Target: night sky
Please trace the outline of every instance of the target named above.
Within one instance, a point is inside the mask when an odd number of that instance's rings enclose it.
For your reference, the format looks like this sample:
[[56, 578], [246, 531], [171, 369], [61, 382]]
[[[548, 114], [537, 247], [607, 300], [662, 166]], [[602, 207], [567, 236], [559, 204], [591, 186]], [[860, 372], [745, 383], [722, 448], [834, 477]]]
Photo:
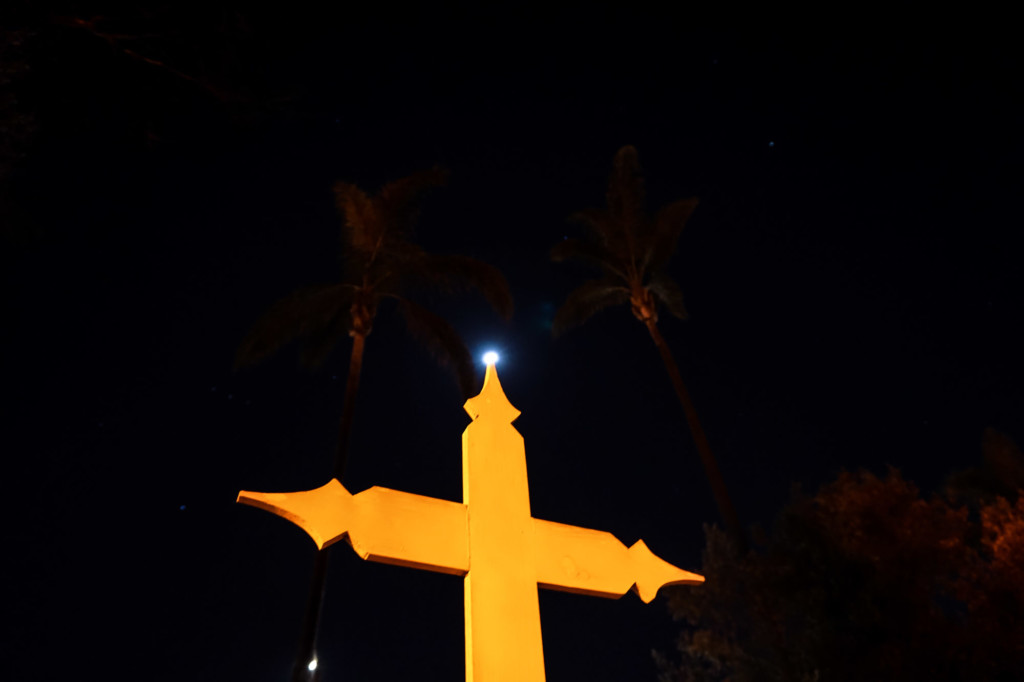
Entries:
[[[704, 526], [719, 520], [694, 447], [654, 344], [626, 307], [606, 311], [559, 340], [549, 334], [553, 313], [588, 270], [549, 262], [549, 247], [581, 230], [565, 220], [574, 210], [600, 206], [616, 149], [635, 144], [646, 176], [650, 210], [693, 194], [701, 198], [670, 267], [686, 297], [690, 321], [662, 317], [661, 329], [674, 351], [743, 522], [769, 526], [797, 482], [811, 492], [843, 470], [897, 468], [925, 491], [937, 490], [950, 472], [979, 464], [982, 430], [990, 425], [1024, 443], [1024, 363], [1019, 198], [1022, 176], [1020, 41], [984, 25], [905, 30], [822, 25], [810, 33], [716, 31], [642, 9], [392, 11], [344, 8], [325, 14], [235, 14], [214, 5], [194, 14], [163, 9], [105, 18], [88, 30], [73, 10], [7, 19], [5, 64], [19, 66], [3, 113], [30, 112], [31, 126], [7, 128], [3, 263], [4, 418], [7, 557], [5, 679], [285, 680], [294, 654], [314, 550], [310, 538], [285, 520], [233, 502], [239, 490], [282, 491], [316, 488], [329, 478], [349, 352], [342, 346], [319, 373], [299, 368], [295, 346], [250, 369], [232, 371], [235, 348], [264, 309], [291, 291], [338, 276], [341, 230], [330, 187], [342, 179], [374, 192], [382, 184], [439, 163], [451, 171], [450, 183], [425, 199], [415, 241], [428, 250], [473, 255], [502, 269], [515, 296], [516, 315], [505, 323], [477, 295], [420, 299], [455, 323], [476, 358], [492, 347], [503, 355], [498, 371], [525, 440], [534, 516], [610, 531], [628, 545], [641, 537], [660, 557], [699, 572]], [[367, 345], [346, 485], [353, 492], [375, 485], [461, 501], [461, 433], [468, 422], [454, 378], [408, 335], [393, 309], [383, 305]], [[463, 677], [462, 579], [364, 562], [342, 544], [335, 552], [319, 651], [326, 680], [457, 680]], [[549, 680], [655, 680], [650, 649], [671, 647], [676, 630], [662, 597], [645, 606], [632, 593], [616, 601], [541, 591], [540, 600]], [[142, 38], [104, 40], [102, 32]]]

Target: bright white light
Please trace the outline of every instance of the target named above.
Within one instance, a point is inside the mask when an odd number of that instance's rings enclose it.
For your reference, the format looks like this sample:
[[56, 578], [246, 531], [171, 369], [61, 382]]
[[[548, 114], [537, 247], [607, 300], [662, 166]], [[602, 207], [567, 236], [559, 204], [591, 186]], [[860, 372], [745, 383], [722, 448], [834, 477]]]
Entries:
[[494, 351], [487, 351], [483, 356], [483, 362], [487, 365], [492, 365], [497, 363], [499, 359], [498, 353]]
[[318, 663], [316, 657], [309, 662], [307, 667], [309, 671], [315, 671]]

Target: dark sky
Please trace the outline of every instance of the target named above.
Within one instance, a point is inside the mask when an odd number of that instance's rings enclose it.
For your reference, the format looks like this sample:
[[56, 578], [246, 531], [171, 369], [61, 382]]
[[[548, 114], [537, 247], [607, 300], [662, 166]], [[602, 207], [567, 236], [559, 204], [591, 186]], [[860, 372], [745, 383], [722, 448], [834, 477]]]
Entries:
[[[1020, 223], [1017, 208], [1021, 179], [1021, 56], [1017, 42], [990, 28], [882, 32], [824, 25], [812, 34], [710, 30], [642, 9], [376, 11], [345, 8], [326, 14], [233, 14], [214, 5], [203, 14], [160, 8], [81, 27], [73, 10], [7, 19], [5, 59], [18, 101], [4, 100], [4, 121], [28, 111], [31, 125], [12, 126], [4, 222], [4, 371], [8, 517], [8, 618], [17, 631], [3, 654], [12, 679], [109, 678], [283, 680], [294, 652], [314, 547], [301, 530], [267, 513], [233, 504], [238, 490], [286, 491], [319, 487], [329, 475], [349, 349], [342, 347], [319, 374], [299, 369], [294, 347], [256, 368], [232, 372], [233, 351], [262, 310], [289, 291], [337, 276], [340, 226], [330, 189], [340, 178], [370, 189], [436, 163], [451, 169], [451, 183], [425, 201], [416, 240], [430, 250], [474, 255], [503, 269], [516, 299], [516, 316], [506, 324], [474, 296], [436, 301], [477, 356], [492, 346], [504, 355], [498, 370], [525, 439], [534, 516], [611, 531], [629, 545], [641, 536], [659, 556], [699, 571], [704, 525], [717, 522], [714, 503], [656, 349], [626, 308], [606, 312], [559, 340], [550, 339], [551, 315], [586, 270], [548, 263], [548, 248], [579, 229], [565, 220], [574, 209], [601, 205], [613, 154], [624, 143], [638, 147], [652, 209], [684, 196], [701, 197], [672, 262], [692, 319], [662, 321], [743, 521], [769, 525], [797, 482], [810, 491], [845, 469], [896, 467], [929, 492], [950, 472], [979, 462], [981, 433], [989, 425], [1024, 440]], [[354, 492], [376, 485], [461, 500], [460, 435], [468, 421], [455, 384], [385, 306], [368, 341], [347, 485]], [[320, 654], [327, 680], [463, 679], [461, 579], [362, 562], [342, 545], [333, 564]], [[650, 649], [670, 647], [676, 630], [661, 599], [646, 607], [633, 594], [614, 602], [543, 591], [540, 597], [549, 680], [654, 680]], [[97, 32], [141, 37], [106, 41]]]

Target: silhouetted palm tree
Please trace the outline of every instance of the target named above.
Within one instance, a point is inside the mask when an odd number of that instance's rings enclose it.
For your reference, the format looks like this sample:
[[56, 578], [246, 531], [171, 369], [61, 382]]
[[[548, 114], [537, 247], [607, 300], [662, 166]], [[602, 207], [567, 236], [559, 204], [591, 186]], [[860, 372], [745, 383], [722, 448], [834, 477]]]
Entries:
[[629, 303], [634, 316], [645, 325], [657, 347], [681, 404], [721, 515], [739, 551], [746, 550], [745, 536], [714, 457], [674, 358], [657, 325], [659, 304], [671, 314], [681, 319], [687, 318], [681, 291], [665, 270], [683, 228], [698, 203], [696, 198], [683, 199], [667, 205], [651, 220], [644, 210], [644, 188], [635, 148], [627, 145], [617, 152], [608, 186], [606, 208], [581, 211], [570, 217], [588, 227], [589, 239], [566, 239], [552, 249], [552, 260], [578, 259], [598, 267], [604, 273], [601, 278], [587, 281], [569, 294], [553, 320], [553, 333], [557, 336], [569, 328], [581, 324], [598, 312], [610, 306]]
[[[434, 168], [385, 185], [373, 198], [354, 185], [339, 181], [334, 188], [337, 207], [344, 217], [344, 264], [340, 282], [305, 288], [274, 304], [254, 327], [237, 352], [236, 367], [261, 360], [296, 339], [304, 341], [301, 357], [306, 365], [318, 367], [346, 336], [353, 338], [334, 467], [334, 477], [343, 483], [355, 402], [366, 340], [371, 332], [379, 303], [388, 298], [395, 301], [411, 332], [444, 362], [454, 366], [464, 397], [470, 397], [474, 382], [473, 361], [462, 339], [444, 319], [406, 298], [405, 293], [416, 286], [429, 286], [448, 291], [474, 287], [506, 318], [511, 315], [512, 303], [506, 281], [496, 268], [466, 256], [429, 254], [409, 241], [417, 215], [417, 201], [425, 190], [445, 182], [447, 173]], [[328, 563], [328, 547], [317, 554], [298, 656], [291, 678], [297, 682], [316, 677], [308, 671], [308, 663], [314, 659]]]

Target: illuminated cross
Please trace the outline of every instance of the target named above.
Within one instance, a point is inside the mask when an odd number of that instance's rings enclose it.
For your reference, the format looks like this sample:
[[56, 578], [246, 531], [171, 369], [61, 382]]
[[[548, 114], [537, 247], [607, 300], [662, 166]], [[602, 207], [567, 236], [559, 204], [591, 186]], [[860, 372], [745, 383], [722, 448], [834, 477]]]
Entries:
[[507, 401], [493, 364], [488, 364], [482, 392], [464, 404], [473, 421], [463, 433], [463, 504], [377, 487], [352, 495], [335, 479], [319, 489], [292, 493], [240, 492], [237, 501], [268, 510], [304, 528], [320, 549], [344, 538], [363, 559], [464, 576], [466, 676], [468, 682], [540, 682], [545, 679], [537, 586], [595, 596], [618, 598], [632, 588], [648, 604], [663, 585], [703, 583], [703, 577], [675, 567], [654, 555], [641, 540], [628, 548], [610, 533], [531, 518], [523, 438], [511, 424], [521, 413]]

